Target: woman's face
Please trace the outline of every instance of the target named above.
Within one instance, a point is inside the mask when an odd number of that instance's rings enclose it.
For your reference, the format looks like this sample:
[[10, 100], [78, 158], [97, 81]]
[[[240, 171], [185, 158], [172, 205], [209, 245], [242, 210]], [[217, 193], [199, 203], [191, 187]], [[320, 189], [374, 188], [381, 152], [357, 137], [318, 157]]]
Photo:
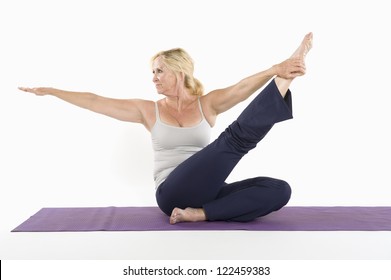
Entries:
[[161, 58], [159, 57], [154, 60], [152, 67], [153, 77], [153, 82], [155, 85], [156, 89], [159, 94], [162, 94], [168, 96], [176, 96], [177, 94], [178, 93], [174, 90], [177, 88], [177, 79], [175, 73], [164, 65]]

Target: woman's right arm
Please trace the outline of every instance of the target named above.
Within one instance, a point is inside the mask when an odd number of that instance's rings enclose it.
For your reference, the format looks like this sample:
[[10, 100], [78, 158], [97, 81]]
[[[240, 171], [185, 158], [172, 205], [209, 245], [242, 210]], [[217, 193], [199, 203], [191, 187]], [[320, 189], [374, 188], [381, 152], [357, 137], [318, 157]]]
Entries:
[[40, 96], [51, 95], [77, 106], [88, 110], [114, 118], [123, 121], [138, 123], [143, 124], [149, 131], [153, 125], [151, 118], [154, 112], [154, 105], [152, 101], [137, 99], [117, 99], [104, 97], [88, 92], [77, 92], [61, 90], [60, 89], [43, 87], [33, 88], [19, 87], [20, 90], [27, 92], [33, 93]]

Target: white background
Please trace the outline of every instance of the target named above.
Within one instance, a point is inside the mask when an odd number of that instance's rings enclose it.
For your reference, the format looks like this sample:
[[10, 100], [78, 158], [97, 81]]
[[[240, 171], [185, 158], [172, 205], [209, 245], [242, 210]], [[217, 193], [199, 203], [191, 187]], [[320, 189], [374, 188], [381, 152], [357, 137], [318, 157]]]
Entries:
[[[203, 82], [206, 91], [230, 85], [249, 75], [265, 69], [289, 57], [309, 30], [314, 33], [314, 46], [307, 58], [307, 74], [292, 83], [294, 119], [277, 125], [257, 148], [244, 158], [231, 175], [229, 181], [262, 175], [286, 179], [294, 189], [290, 205], [322, 205], [391, 206], [391, 185], [389, 181], [390, 152], [389, 68], [391, 64], [390, 21], [386, 1], [232, 1], [228, 0], [210, 1], [149, 0], [139, 1], [32, 1], [15, 0], [0, 2], [1, 43], [0, 48], [0, 117], [1, 127], [0, 150], [0, 243], [0, 258], [94, 258], [95, 255], [65, 249], [57, 251], [31, 241], [36, 238], [41, 242], [54, 238], [53, 245], [63, 242], [60, 236], [11, 234], [12, 229], [43, 207], [104, 206], [156, 206], [152, 176], [153, 158], [149, 133], [140, 125], [121, 122], [74, 107], [52, 97], [40, 97], [17, 90], [18, 86], [46, 86], [78, 91], [88, 91], [115, 98], [141, 98], [155, 100], [161, 98], [154, 91], [149, 63], [150, 57], [160, 50], [176, 47], [186, 48], [196, 62], [195, 76]], [[213, 133], [214, 138], [234, 120], [249, 100], [220, 116]], [[131, 254], [111, 252], [106, 258], [130, 258]], [[83, 243], [84, 236], [77, 240], [75, 244]], [[155, 257], [165, 258], [163, 252]], [[207, 236], [205, 242], [213, 242]]]

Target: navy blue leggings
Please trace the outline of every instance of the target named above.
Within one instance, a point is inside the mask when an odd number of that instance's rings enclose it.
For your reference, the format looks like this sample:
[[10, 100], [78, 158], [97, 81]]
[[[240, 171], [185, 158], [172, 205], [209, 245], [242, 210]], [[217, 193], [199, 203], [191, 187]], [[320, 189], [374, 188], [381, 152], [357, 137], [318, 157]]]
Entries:
[[283, 99], [273, 79], [245, 109], [241, 114], [217, 139], [182, 163], [176, 168], [158, 188], [156, 192], [157, 203], [163, 212], [170, 216], [175, 207], [183, 208], [190, 207], [204, 209], [207, 219], [211, 221], [217, 220], [236, 221], [246, 222], [268, 214], [281, 208], [288, 203], [291, 195], [290, 186], [284, 181], [267, 177], [258, 177], [228, 184], [224, 182], [233, 169], [243, 156], [256, 146], [263, 138], [275, 123], [292, 118], [292, 109], [291, 94], [289, 90]]

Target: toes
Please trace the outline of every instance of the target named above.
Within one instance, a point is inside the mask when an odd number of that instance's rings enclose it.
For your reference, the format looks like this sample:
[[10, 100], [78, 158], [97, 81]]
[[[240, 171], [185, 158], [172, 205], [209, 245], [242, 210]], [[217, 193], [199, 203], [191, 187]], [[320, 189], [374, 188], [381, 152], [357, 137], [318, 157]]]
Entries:
[[170, 224], [175, 224], [177, 221], [177, 215], [171, 215], [170, 218]]
[[174, 224], [178, 222], [180, 217], [180, 209], [176, 208], [174, 208], [170, 217], [170, 224]]

